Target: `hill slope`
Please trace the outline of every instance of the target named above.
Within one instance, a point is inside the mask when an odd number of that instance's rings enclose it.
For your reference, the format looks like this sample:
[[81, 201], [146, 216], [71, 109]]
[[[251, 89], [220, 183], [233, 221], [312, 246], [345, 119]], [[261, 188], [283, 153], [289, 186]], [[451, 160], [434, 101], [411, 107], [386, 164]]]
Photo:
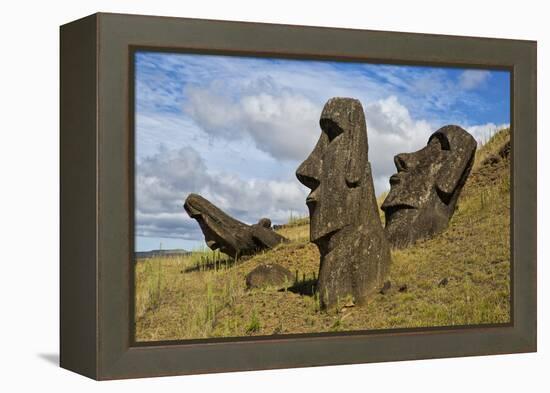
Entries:
[[[377, 294], [363, 307], [347, 307], [343, 304], [336, 312], [327, 313], [319, 310], [318, 300], [311, 290], [318, 271], [319, 255], [316, 246], [308, 242], [309, 228], [307, 220], [298, 220], [277, 230], [293, 241], [238, 263], [220, 259], [220, 255], [205, 250], [186, 257], [141, 260], [136, 266], [136, 337], [138, 341], [316, 332], [332, 331], [507, 323], [510, 317], [510, 168], [505, 146], [509, 146], [509, 130], [502, 130], [477, 151], [474, 167], [460, 197], [457, 209], [447, 230], [431, 239], [421, 241], [406, 249], [392, 251], [391, 288], [384, 294]], [[269, 289], [246, 291], [244, 275], [264, 261], [279, 263], [296, 274], [297, 282], [287, 290]]]

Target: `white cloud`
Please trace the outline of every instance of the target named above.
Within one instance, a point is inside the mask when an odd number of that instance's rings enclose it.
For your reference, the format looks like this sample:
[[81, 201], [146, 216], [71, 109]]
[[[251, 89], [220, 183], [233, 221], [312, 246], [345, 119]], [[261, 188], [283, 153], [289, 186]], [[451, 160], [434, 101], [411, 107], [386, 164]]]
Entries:
[[217, 82], [205, 87], [192, 87], [187, 90], [187, 103], [184, 110], [196, 123], [201, 129], [213, 137], [231, 140], [250, 138], [258, 149], [263, 151], [278, 159], [285, 160], [297, 160], [302, 159], [314, 145], [318, 133], [317, 128], [320, 107], [304, 96], [285, 89], [273, 88], [255, 89], [256, 93], [244, 92], [235, 97], [224, 94], [227, 90]]
[[490, 72], [485, 70], [464, 70], [459, 77], [459, 86], [466, 90], [471, 90], [476, 88], [482, 85], [487, 81], [490, 76]]
[[398, 153], [414, 151], [424, 146], [427, 142], [429, 136], [435, 129], [430, 123], [424, 120], [414, 120], [408, 110], [394, 95], [384, 99], [368, 104], [365, 108], [369, 142], [369, 158], [373, 172], [376, 193], [379, 194], [389, 189], [389, 178], [396, 170], [392, 158]]

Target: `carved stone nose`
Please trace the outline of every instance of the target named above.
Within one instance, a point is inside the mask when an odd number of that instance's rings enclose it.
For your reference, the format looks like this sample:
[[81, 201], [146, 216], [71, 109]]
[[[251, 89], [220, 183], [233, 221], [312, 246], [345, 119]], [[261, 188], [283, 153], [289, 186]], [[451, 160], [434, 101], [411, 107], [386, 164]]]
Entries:
[[409, 170], [410, 166], [409, 154], [405, 153], [400, 153], [402, 154], [398, 154], [394, 157], [394, 161], [397, 171], [398, 169], [398, 172]]
[[316, 169], [310, 159], [305, 160], [296, 171], [296, 175], [298, 179], [301, 183], [307, 187], [312, 190], [316, 189], [319, 185], [320, 181], [316, 175]]

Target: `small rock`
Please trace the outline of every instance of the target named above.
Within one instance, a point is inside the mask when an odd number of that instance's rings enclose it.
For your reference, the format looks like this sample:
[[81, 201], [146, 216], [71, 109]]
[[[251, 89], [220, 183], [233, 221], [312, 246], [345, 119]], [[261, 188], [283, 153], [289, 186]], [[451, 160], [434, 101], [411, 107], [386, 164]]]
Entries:
[[483, 160], [482, 165], [493, 165], [498, 163], [501, 159], [502, 158], [496, 155], [492, 154], [491, 154]]
[[270, 229], [271, 227], [271, 220], [268, 218], [262, 218], [258, 221], [258, 225], [262, 227]]
[[511, 144], [509, 139], [508, 141], [504, 143], [502, 147], [500, 149], [498, 155], [503, 158], [508, 158], [510, 154], [511, 148]]
[[261, 288], [270, 286], [281, 288], [291, 286], [293, 282], [294, 278], [292, 274], [289, 270], [278, 264], [272, 263], [266, 263], [258, 266], [246, 275], [246, 285], [248, 289], [255, 288]]
[[386, 281], [383, 286], [380, 290], [380, 294], [384, 294], [383, 295], [387, 293], [391, 287], [391, 281]]
[[439, 282], [438, 287], [443, 287], [447, 285], [449, 281], [448, 278], [444, 277], [446, 278], [444, 278]]

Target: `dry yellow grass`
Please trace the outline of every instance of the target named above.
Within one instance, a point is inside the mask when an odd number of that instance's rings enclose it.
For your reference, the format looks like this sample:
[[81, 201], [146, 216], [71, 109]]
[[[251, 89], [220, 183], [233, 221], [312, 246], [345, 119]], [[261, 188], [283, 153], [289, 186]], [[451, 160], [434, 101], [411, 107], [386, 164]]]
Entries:
[[[509, 162], [505, 159], [491, 166], [481, 164], [486, 157], [497, 152], [509, 136], [509, 131], [500, 131], [478, 151], [473, 171], [461, 195], [456, 212], [447, 230], [431, 239], [422, 241], [406, 249], [392, 252], [391, 288], [387, 294], [377, 294], [363, 307], [340, 307], [338, 311], [329, 313], [319, 310], [317, 298], [310, 291], [318, 270], [319, 254], [316, 247], [308, 241], [309, 229], [307, 219], [298, 219], [278, 231], [292, 241], [272, 250], [238, 262], [230, 261], [211, 263], [220, 257], [209, 251], [198, 252], [186, 258], [160, 258], [138, 261], [136, 267], [136, 337], [138, 341], [148, 341], [334, 331], [506, 323], [510, 317], [510, 193]], [[298, 283], [288, 290], [267, 289], [246, 291], [244, 275], [263, 262], [275, 262], [287, 267], [297, 278]]]

